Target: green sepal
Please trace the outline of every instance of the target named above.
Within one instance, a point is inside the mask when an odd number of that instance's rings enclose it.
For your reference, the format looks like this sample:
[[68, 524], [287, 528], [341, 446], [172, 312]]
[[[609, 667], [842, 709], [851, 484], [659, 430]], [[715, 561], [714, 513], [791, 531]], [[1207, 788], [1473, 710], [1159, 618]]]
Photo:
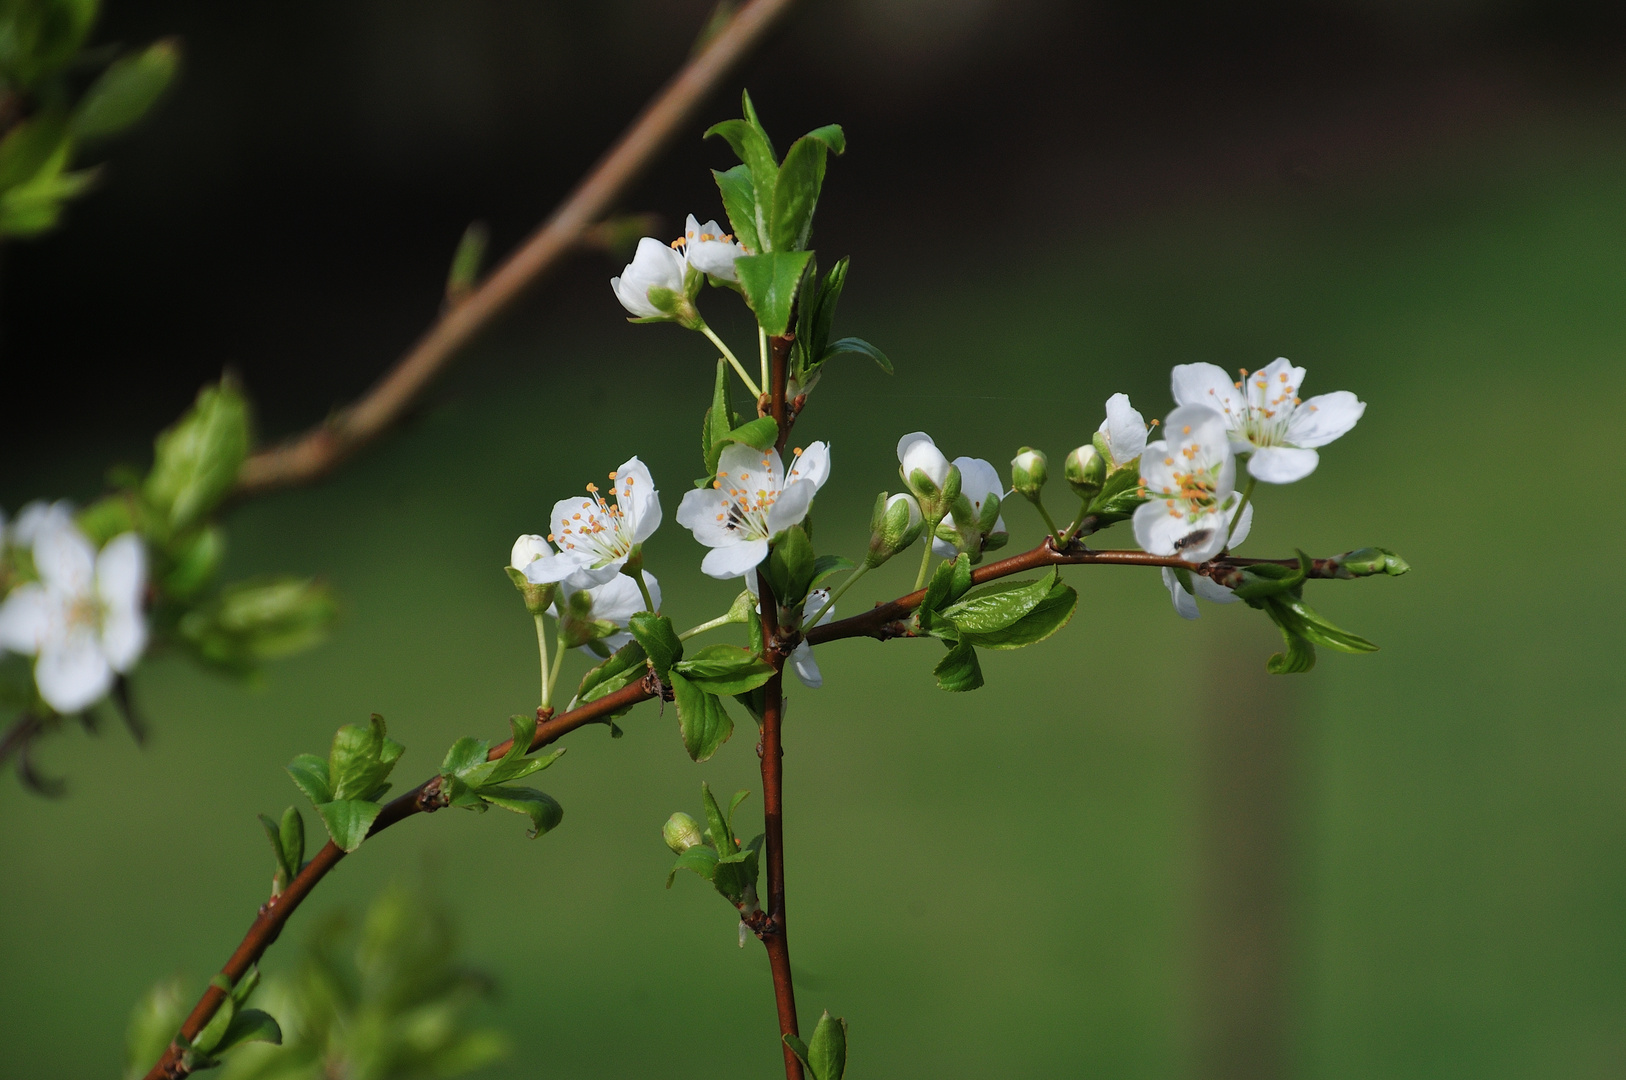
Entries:
[[683, 656], [683, 646], [669, 618], [651, 613], [643, 612], [630, 617], [628, 628], [649, 659], [659, 677], [665, 679], [672, 664]]
[[963, 692], [980, 688], [984, 683], [975, 649], [970, 643], [961, 641], [953, 644], [942, 660], [934, 667], [933, 672], [941, 689], [951, 692]]
[[695, 873], [709, 882], [713, 880], [719, 857], [717, 852], [711, 847], [704, 844], [699, 844], [688, 849], [678, 856], [667, 877], [666, 888], [671, 888], [679, 871], [686, 869]]
[[558, 826], [562, 820], [563, 808], [554, 798], [538, 790], [522, 786], [491, 786], [478, 789], [479, 797], [489, 804], [528, 816], [533, 824], [527, 835], [534, 839]]
[[206, 517], [235, 486], [240, 468], [249, 451], [251, 439], [247, 401], [231, 379], [223, 379], [219, 384], [202, 388], [192, 408], [155, 440], [155, 463], [144, 484], [144, 497], [155, 512], [163, 537], [179, 533]]
[[709, 692], [677, 671], [672, 669], [668, 676], [672, 687], [680, 724], [680, 731], [685, 750], [695, 762], [708, 760], [733, 733], [733, 722], [716, 694]]
[[673, 669], [704, 691], [717, 695], [736, 695], [746, 693], [764, 684], [773, 674], [773, 667], [749, 650], [723, 644], [714, 644], [701, 649], [693, 657], [674, 664]]
[[333, 842], [347, 853], [356, 851], [365, 839], [382, 808], [380, 804], [373, 801], [356, 799], [352, 800], [336, 800], [317, 804], [315, 808], [322, 819]]
[[780, 607], [795, 608], [805, 600], [817, 567], [817, 562], [812, 543], [803, 525], [798, 524], [786, 529], [775, 537], [768, 557], [763, 564], [764, 574]]
[[742, 291], [758, 322], [769, 335], [778, 336], [786, 333], [803, 271], [813, 253], [806, 251], [768, 251], [758, 254], [739, 257], [735, 265]]
[[179, 64], [179, 48], [174, 40], [161, 40], [139, 53], [117, 59], [104, 70], [80, 98], [71, 120], [74, 137], [87, 140], [116, 134], [140, 120], [156, 103], [173, 79]]

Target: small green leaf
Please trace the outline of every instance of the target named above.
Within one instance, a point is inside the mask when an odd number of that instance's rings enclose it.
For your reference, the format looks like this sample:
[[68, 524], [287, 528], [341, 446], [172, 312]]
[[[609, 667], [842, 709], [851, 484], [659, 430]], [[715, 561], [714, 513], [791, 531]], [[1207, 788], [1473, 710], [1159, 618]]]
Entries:
[[195, 596], [213, 581], [225, 555], [225, 539], [223, 530], [211, 523], [173, 542], [169, 551], [169, 568], [163, 572], [161, 586], [164, 593], [173, 598], [184, 600]]
[[691, 759], [697, 762], [708, 760], [733, 733], [733, 722], [717, 697], [673, 669], [669, 674], [679, 719], [683, 744]]
[[1137, 458], [1109, 474], [1102, 489], [1091, 502], [1089, 512], [1098, 517], [1100, 527], [1131, 517], [1137, 507], [1147, 500], [1140, 493], [1139, 459]]
[[631, 617], [628, 628], [653, 665], [657, 674], [664, 679], [672, 664], [683, 656], [683, 646], [669, 618], [663, 616], [642, 612]]
[[712, 881], [718, 862], [718, 854], [713, 848], [704, 844], [700, 844], [688, 849], [678, 856], [667, 877], [666, 888], [671, 888], [679, 871], [686, 869], [692, 871], [708, 881]]
[[488, 742], [470, 737], [463, 737], [453, 744], [443, 759], [440, 774], [444, 777], [461, 777], [479, 766], [487, 763], [490, 746]]
[[773, 667], [749, 650], [723, 644], [715, 644], [703, 648], [690, 659], [678, 662], [672, 668], [703, 690], [716, 695], [733, 695], [745, 693], [765, 683], [773, 674]]
[[252, 672], [259, 663], [307, 649], [325, 638], [339, 611], [330, 590], [320, 582], [299, 578], [269, 578], [235, 582], [224, 586], [214, 598], [186, 613], [178, 623], [179, 636], [203, 661], [240, 674]]
[[821, 555], [815, 561], [813, 574], [809, 584], [810, 591], [819, 587], [826, 580], [834, 574], [854, 569], [855, 565], [852, 560], [840, 555]]
[[1047, 598], [1058, 581], [1059, 573], [1053, 569], [1051, 574], [1030, 583], [971, 596], [943, 609], [941, 615], [952, 622], [961, 634], [992, 634], [1012, 626]]
[[281, 1046], [283, 1034], [276, 1020], [267, 1013], [257, 1009], [244, 1009], [233, 1016], [220, 1039], [208, 1052], [212, 1055], [219, 1055], [241, 1044], [258, 1041]]
[[1379, 647], [1368, 640], [1338, 628], [1310, 608], [1299, 597], [1283, 596], [1272, 599], [1271, 604], [1282, 616], [1281, 621], [1284, 627], [1315, 644], [1347, 653], [1365, 653], [1377, 651]]
[[755, 194], [749, 166], [742, 164], [724, 171], [713, 171], [713, 175], [719, 189], [728, 219], [737, 242], [752, 251], [763, 251], [757, 228], [757, 210]]
[[889, 375], [894, 373], [892, 364], [886, 355], [877, 347], [863, 339], [855, 337], [844, 337], [828, 345], [818, 360], [820, 364], [839, 355], [851, 353], [867, 356]]
[[952, 692], [964, 692], [980, 688], [984, 682], [974, 647], [965, 641], [954, 645], [935, 667], [934, 672], [940, 688]]
[[344, 725], [336, 732], [329, 757], [329, 768], [334, 800], [373, 800], [382, 794], [386, 780], [403, 749], [400, 744], [388, 738], [383, 718], [375, 712], [367, 726]]
[[[749, 112], [746, 119], [727, 120], [715, 125], [705, 132], [705, 137], [717, 135], [725, 139], [748, 169], [753, 187], [753, 230], [761, 244], [754, 250], [766, 250], [771, 241], [770, 224], [766, 217], [773, 204], [779, 169], [772, 145], [759, 123], [754, 123]], [[744, 232], [736, 225], [736, 233]]]
[[780, 606], [794, 609], [805, 600], [816, 570], [816, 556], [811, 542], [803, 525], [794, 525], [780, 533], [774, 540], [768, 557], [763, 564], [764, 573]]
[[231, 379], [212, 386], [203, 387], [192, 409], [155, 439], [155, 462], [143, 488], [147, 500], [156, 510], [168, 534], [181, 532], [210, 514], [235, 484], [239, 470], [248, 453], [251, 441], [247, 402]]
[[1267, 661], [1267, 671], [1272, 674], [1306, 673], [1314, 668], [1316, 661], [1316, 655], [1312, 644], [1278, 624], [1282, 632], [1286, 647], [1283, 653], [1273, 654]]
[[769, 335], [781, 335], [786, 332], [803, 270], [812, 253], [807, 251], [769, 251], [736, 259], [735, 266], [743, 292], [760, 325]]
[[1077, 608], [1078, 593], [1069, 586], [1057, 580], [1047, 596], [1017, 621], [1002, 629], [985, 633], [977, 633], [961, 630], [962, 642], [982, 648], [1007, 650], [1025, 647], [1047, 639], [1067, 624]]
[[510, 719], [511, 735], [511, 746], [502, 758], [492, 764], [493, 768], [482, 783], [501, 783], [535, 771], [526, 761], [537, 726], [536, 713], [514, 714]]
[[771, 417], [759, 417], [728, 432], [721, 441], [725, 443], [738, 443], [763, 451], [771, 450], [776, 444], [778, 437], [777, 422]]
[[808, 1047], [797, 1035], [786, 1033], [781, 1036], [784, 1043], [795, 1055], [814, 1080], [820, 1080], [810, 1064]]
[[727, 819], [732, 829], [732, 818], [735, 812], [742, 803], [750, 796], [750, 789], [743, 789], [736, 792], [731, 798], [728, 806], [727, 815]]
[[817, 1080], [842, 1080], [846, 1062], [846, 1024], [844, 1020], [833, 1017], [825, 1010], [808, 1045], [808, 1062]]
[[789, 148], [777, 175], [770, 226], [771, 250], [786, 252], [805, 249], [810, 237], [813, 218], [825, 174], [829, 144], [818, 138], [803, 136]]
[[179, 44], [171, 38], [156, 43], [139, 53], [116, 60], [106, 68], [80, 99], [72, 119], [73, 134], [80, 139], [94, 139], [118, 133], [140, 120], [160, 98], [175, 76], [179, 63]]
[[60, 113], [48, 110], [21, 121], [11, 127], [0, 144], [0, 191], [23, 187], [48, 170], [59, 171], [66, 163], [68, 127]]
[[756, 850], [748, 848], [718, 857], [718, 864], [713, 871], [712, 882], [715, 888], [732, 903], [739, 906], [756, 897], [756, 885], [759, 874], [759, 857]]
[[315, 755], [303, 754], [297, 757], [286, 768], [296, 785], [314, 804], [327, 803], [333, 798], [327, 761]]
[[727, 817], [723, 813], [706, 782], [702, 780], [702, 796], [709, 827], [708, 831], [714, 845], [721, 855], [731, 855], [739, 849]]
[[467, 297], [477, 284], [484, 262], [489, 236], [487, 228], [483, 222], [476, 221], [467, 226], [458, 243], [448, 273], [446, 285], [446, 297], [449, 302], [455, 304]]
[[588, 671], [584, 676], [576, 694], [577, 702], [585, 702], [595, 700], [641, 677], [647, 669], [644, 649], [636, 640], [624, 646], [608, 659]]
[[212, 1056], [216, 1046], [221, 1042], [236, 1016], [238, 1002], [229, 994], [221, 1002], [220, 1006], [204, 1027], [192, 1041], [191, 1048], [199, 1054], [207, 1057]]
[[734, 426], [732, 408], [729, 402], [726, 361], [720, 358], [717, 362], [713, 400], [705, 415], [702, 430], [701, 444], [703, 459], [707, 472], [706, 477], [696, 483], [698, 487], [707, 486], [715, 475], [721, 453]]
[[379, 803], [365, 800], [337, 800], [318, 804], [316, 808], [334, 843], [347, 853], [355, 851], [361, 845], [382, 808]]
[[272, 845], [275, 862], [272, 891], [273, 895], [279, 895], [298, 871], [289, 866], [285, 856], [278, 824], [265, 814], [259, 814], [258, 818]]
[[295, 806], [290, 805], [283, 813], [278, 830], [281, 847], [286, 864], [296, 875], [304, 864], [305, 839], [305, 828], [302, 816]]
[[533, 824], [527, 835], [534, 839], [556, 827], [562, 821], [563, 810], [559, 803], [550, 796], [538, 790], [522, 786], [494, 786], [481, 788], [478, 793], [481, 799], [495, 806], [528, 816]]

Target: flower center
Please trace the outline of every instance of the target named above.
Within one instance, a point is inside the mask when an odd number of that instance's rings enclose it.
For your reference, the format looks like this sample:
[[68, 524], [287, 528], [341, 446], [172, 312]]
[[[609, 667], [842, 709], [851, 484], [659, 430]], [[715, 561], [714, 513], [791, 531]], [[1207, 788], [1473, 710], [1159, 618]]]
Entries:
[[[1273, 382], [1261, 373], [1250, 374], [1246, 369], [1241, 369], [1242, 379], [1232, 385], [1243, 394], [1240, 410], [1224, 402], [1216, 402], [1227, 418], [1230, 429], [1240, 438], [1259, 448], [1286, 445], [1286, 434], [1295, 409], [1301, 402], [1287, 372], [1280, 372]], [[1210, 389], [1209, 394], [1217, 398], [1214, 390]]]
[[94, 593], [87, 593], [75, 597], [65, 610], [66, 627], [70, 630], [82, 630], [99, 631], [106, 613], [106, 606]]
[[[767, 515], [782, 491], [775, 483], [774, 468], [771, 459], [764, 457], [754, 482], [750, 472], [740, 472], [732, 475], [720, 470], [712, 486], [726, 494], [723, 510], [716, 518], [730, 531], [742, 533], [746, 540], [769, 539]], [[787, 481], [795, 477], [797, 471], [793, 468]]]
[[594, 566], [601, 566], [629, 554], [634, 546], [633, 528], [622, 508], [623, 501], [630, 505], [635, 477], [629, 476], [619, 480], [620, 490], [613, 486], [617, 481], [617, 473], [609, 473], [616, 501], [614, 506], [605, 500], [596, 484], [587, 484], [589, 498], [582, 501], [561, 530], [547, 538], [557, 543], [565, 550], [584, 550], [594, 557]]

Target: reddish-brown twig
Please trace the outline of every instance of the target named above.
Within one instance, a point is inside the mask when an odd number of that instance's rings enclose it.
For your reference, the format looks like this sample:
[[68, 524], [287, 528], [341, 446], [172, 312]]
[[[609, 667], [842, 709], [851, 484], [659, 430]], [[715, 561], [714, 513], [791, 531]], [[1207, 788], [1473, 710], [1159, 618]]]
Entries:
[[542, 275], [569, 253], [648, 165], [727, 74], [791, 6], [794, 0], [750, 0], [691, 58], [544, 223], [470, 293], [450, 307], [363, 397], [325, 422], [288, 441], [253, 453], [239, 472], [237, 491], [242, 496], [310, 482], [322, 476], [394, 424], [452, 359]]

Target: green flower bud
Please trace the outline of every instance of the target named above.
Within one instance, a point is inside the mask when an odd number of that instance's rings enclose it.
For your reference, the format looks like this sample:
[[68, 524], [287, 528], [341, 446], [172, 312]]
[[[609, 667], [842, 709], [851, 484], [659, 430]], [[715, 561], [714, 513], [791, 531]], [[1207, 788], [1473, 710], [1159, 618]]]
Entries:
[[662, 827], [663, 840], [673, 852], [680, 855], [703, 842], [698, 824], [694, 818], [684, 812], [675, 812]]
[[1064, 476], [1074, 492], [1082, 499], [1090, 499], [1101, 491], [1107, 474], [1106, 458], [1094, 444], [1087, 444], [1078, 447], [1069, 453], [1064, 464]]
[[1346, 553], [1331, 560], [1339, 567], [1339, 577], [1360, 577], [1384, 574], [1391, 576], [1399, 576], [1409, 571], [1409, 563], [1394, 553], [1383, 548], [1367, 547]]
[[1023, 447], [1012, 461], [1011, 465], [1012, 489], [1037, 505], [1040, 500], [1040, 492], [1048, 477], [1048, 464], [1046, 456], [1041, 452], [1028, 447]]
[[877, 498], [871, 521], [872, 534], [865, 562], [870, 567], [879, 566], [895, 555], [913, 545], [919, 538], [924, 526], [923, 514], [919, 503], [912, 495], [905, 493], [889, 495], [883, 491]]

